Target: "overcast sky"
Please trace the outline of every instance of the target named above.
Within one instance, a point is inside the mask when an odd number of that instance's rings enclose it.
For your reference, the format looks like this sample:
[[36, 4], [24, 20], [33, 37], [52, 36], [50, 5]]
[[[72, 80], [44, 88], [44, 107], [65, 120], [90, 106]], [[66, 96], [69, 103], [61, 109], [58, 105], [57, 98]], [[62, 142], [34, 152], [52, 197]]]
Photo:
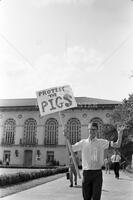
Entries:
[[130, 77], [133, 72], [133, 1], [129, 0], [1, 0], [0, 3], [0, 98], [36, 98], [36, 91], [53, 87], [67, 85], [71, 86], [75, 96], [81, 96], [114, 100], [122, 100], [129, 97], [127, 96], [133, 93], [133, 77]]

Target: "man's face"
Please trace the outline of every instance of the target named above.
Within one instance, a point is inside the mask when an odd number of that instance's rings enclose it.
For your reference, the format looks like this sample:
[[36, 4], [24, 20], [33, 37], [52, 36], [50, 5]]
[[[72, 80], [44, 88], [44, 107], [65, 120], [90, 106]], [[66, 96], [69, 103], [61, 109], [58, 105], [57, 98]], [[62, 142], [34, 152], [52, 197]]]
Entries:
[[94, 125], [89, 125], [88, 127], [89, 135], [91, 140], [95, 138], [97, 134], [97, 127], [93, 126]]

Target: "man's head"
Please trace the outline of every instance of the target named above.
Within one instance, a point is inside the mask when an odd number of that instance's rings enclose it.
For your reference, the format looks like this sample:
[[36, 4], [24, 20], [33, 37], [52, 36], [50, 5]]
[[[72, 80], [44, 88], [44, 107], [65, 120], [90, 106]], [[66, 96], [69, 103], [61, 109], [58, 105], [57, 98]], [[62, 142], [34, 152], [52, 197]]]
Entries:
[[97, 135], [98, 127], [97, 123], [92, 122], [91, 124], [90, 122], [88, 126], [89, 136], [91, 140], [95, 138]]

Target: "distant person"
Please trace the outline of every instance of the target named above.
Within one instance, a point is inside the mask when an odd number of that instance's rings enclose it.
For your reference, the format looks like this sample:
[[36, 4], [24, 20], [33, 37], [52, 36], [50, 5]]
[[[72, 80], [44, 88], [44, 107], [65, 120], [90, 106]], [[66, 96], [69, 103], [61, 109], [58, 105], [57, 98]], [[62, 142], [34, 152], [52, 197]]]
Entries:
[[111, 160], [113, 164], [114, 174], [115, 174], [115, 178], [119, 179], [119, 175], [120, 163], [121, 158], [119, 154], [118, 155], [118, 151], [116, 148], [114, 155], [112, 155]]
[[[120, 146], [122, 139], [122, 137], [123, 131], [125, 127], [123, 126], [117, 128], [118, 135], [118, 139], [116, 143], [104, 139], [98, 138], [97, 137], [98, 131], [98, 127], [97, 123], [90, 122], [88, 126], [88, 138], [86, 139], [82, 139], [78, 142], [71, 146], [74, 152], [81, 151], [82, 155], [82, 166], [83, 172], [82, 189], [83, 199], [86, 200], [92, 200], [90, 199], [96, 200], [100, 200], [101, 198], [102, 184], [103, 180], [102, 175], [102, 167], [104, 159], [103, 157], [104, 155], [104, 150], [109, 148], [110, 146], [115, 147], [115, 148]], [[65, 128], [64, 132], [64, 136], [68, 136], [69, 134]]]
[[[77, 184], [77, 174], [73, 161], [71, 154], [70, 152], [69, 157], [69, 168], [70, 178], [69, 176], [70, 182], [70, 187], [73, 187], [73, 181], [76, 186]], [[75, 154], [75, 159], [78, 166], [78, 159], [76, 151], [75, 153], [74, 156]]]
[[6, 166], [9, 166], [9, 158], [7, 156], [6, 161]]
[[108, 155], [104, 160], [104, 163], [106, 175], [109, 171], [109, 175], [110, 173], [110, 169], [111, 161], [111, 157], [110, 159]]
[[104, 160], [105, 171], [107, 175], [107, 173], [108, 171], [110, 175], [110, 162], [111, 162], [109, 157], [107, 156]]

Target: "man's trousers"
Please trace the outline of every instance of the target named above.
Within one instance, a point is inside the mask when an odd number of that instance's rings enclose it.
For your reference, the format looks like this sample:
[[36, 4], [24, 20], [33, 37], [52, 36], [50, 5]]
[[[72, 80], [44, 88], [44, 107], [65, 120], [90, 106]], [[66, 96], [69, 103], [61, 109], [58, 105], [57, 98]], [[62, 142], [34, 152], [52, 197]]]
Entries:
[[83, 174], [82, 191], [84, 200], [92, 200], [90, 199], [96, 200], [100, 200], [101, 197], [102, 185], [103, 180], [102, 175], [102, 170], [85, 170], [84, 169]]
[[119, 162], [114, 162], [113, 166], [114, 164], [114, 169], [115, 177], [118, 178], [119, 178], [119, 171], [120, 165], [119, 167]]

